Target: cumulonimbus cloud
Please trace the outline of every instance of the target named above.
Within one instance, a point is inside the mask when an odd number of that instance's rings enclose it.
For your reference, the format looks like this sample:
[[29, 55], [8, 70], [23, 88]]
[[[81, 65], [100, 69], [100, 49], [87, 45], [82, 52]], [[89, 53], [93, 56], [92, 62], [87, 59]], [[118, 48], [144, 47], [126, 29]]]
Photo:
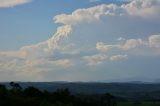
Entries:
[[127, 4], [119, 6], [113, 4], [105, 5], [105, 4], [89, 8], [85, 9], [79, 9], [73, 12], [71, 13], [73, 14], [63, 14], [55, 16], [54, 19], [56, 23], [60, 23], [72, 25], [77, 24], [83, 22], [91, 22], [95, 21], [100, 20], [100, 18], [107, 15], [116, 16], [129, 15], [133, 16], [137, 16], [145, 18], [158, 17], [160, 16], [160, 12], [159, 14], [160, 9], [159, 4], [160, 6], [160, 1], [158, 0], [131, 0], [133, 1], [128, 4]]
[[[53, 36], [47, 40], [34, 45], [25, 46], [16, 51], [0, 52], [0, 72], [3, 71], [3, 73], [14, 73], [13, 75], [16, 77], [30, 78], [31, 77], [35, 80], [39, 80], [44, 78], [47, 73], [52, 73], [54, 77], [54, 72], [70, 69], [73, 67], [79, 68], [83, 68], [87, 70], [86, 67], [99, 64], [103, 64], [107, 61], [114, 62], [122, 60], [126, 60], [130, 58], [130, 51], [134, 50], [135, 50], [132, 54], [132, 55], [136, 52], [141, 52], [146, 53], [146, 51], [153, 51], [159, 55], [160, 53], [160, 49], [159, 45], [160, 40], [160, 36], [157, 32], [159, 25], [158, 23], [156, 31], [147, 27], [149, 19], [150, 25], [154, 26], [154, 22], [150, 21], [150, 20], [155, 19], [159, 19], [160, 13], [159, 14], [160, 4], [160, 0], [134, 0], [129, 3], [125, 4], [119, 6], [115, 4], [105, 4], [96, 6], [89, 8], [76, 10], [70, 14], [61, 14], [54, 17], [55, 23], [59, 23], [64, 24], [56, 29], [57, 30]], [[128, 35], [133, 38], [126, 38], [122, 36], [123, 32], [129, 33], [133, 30], [138, 34], [139, 38]], [[135, 30], [135, 28], [130, 28], [132, 22], [132, 26], [142, 29], [148, 28], [148, 29], [144, 31], [151, 30], [150, 33], [146, 32], [141, 39], [141, 30], [139, 31]], [[146, 26], [139, 26], [139, 22], [142, 20], [147, 20], [140, 24], [147, 24]], [[112, 37], [117, 39], [117, 36], [124, 39], [118, 40], [108, 39]], [[40, 76], [36, 79], [35, 75]], [[139, 51], [134, 49], [139, 49]], [[88, 65], [83, 65], [86, 63]], [[152, 53], [149, 55], [153, 55]]]

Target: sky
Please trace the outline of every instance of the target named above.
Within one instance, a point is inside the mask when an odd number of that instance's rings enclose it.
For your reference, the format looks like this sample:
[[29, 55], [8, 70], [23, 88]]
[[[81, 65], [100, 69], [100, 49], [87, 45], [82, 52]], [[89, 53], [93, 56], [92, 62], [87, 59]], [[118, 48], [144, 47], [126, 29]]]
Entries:
[[160, 73], [160, 22], [160, 0], [0, 0], [0, 81], [120, 81], [137, 80], [148, 81], [160, 79], [159, 77]]

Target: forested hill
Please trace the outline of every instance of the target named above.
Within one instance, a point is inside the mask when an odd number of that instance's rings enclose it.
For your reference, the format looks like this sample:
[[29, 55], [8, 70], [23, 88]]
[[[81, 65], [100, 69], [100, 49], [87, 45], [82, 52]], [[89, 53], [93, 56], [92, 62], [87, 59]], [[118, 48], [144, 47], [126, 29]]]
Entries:
[[[33, 86], [41, 90], [45, 90], [53, 92], [54, 91], [58, 89], [62, 89], [67, 88], [73, 93], [77, 93], [92, 94], [102, 94], [108, 92], [119, 94], [123, 93], [123, 94], [127, 93], [144, 92], [159, 92], [160, 90], [160, 83], [93, 83], [87, 82], [89, 83], [77, 82], [18, 82], [21, 86], [23, 88], [27, 88], [29, 86]], [[0, 83], [6, 85], [9, 89], [9, 82], [7, 83]]]
[[[122, 102], [127, 103], [137, 103], [137, 101], [143, 103], [148, 102], [155, 103], [155, 101], [158, 101], [156, 106], [160, 106], [160, 84], [156, 83], [142, 83], [138, 82], [126, 83], [95, 83], [91, 82], [86, 83], [80, 82], [14, 82], [2, 83], [1, 81], [0, 86], [1, 84], [0, 94], [2, 97], [1, 93], [6, 92], [4, 91], [9, 90], [5, 94], [7, 98], [6, 97], [6, 101], [8, 101], [8, 99], [14, 100], [14, 96], [19, 95], [19, 98], [21, 98], [26, 95], [22, 95], [26, 92], [25, 91], [29, 89], [29, 92], [31, 91], [32, 92], [28, 94], [34, 95], [33, 94], [32, 90], [40, 92], [40, 95], [42, 92], [42, 98], [46, 98], [43, 95], [47, 93], [47, 96], [49, 93], [49, 97], [55, 96], [54, 94], [57, 92], [62, 91], [63, 94], [63, 90], [67, 89], [67, 93], [69, 89], [70, 94], [75, 96], [76, 98], [79, 97], [83, 100], [87, 99], [88, 97], [87, 101], [91, 99], [93, 99], [97, 101], [101, 100], [101, 96], [103, 98], [104, 95], [109, 93], [115, 97], [116, 97], [118, 103]], [[11, 91], [15, 91], [16, 89], [16, 92], [15, 93]], [[38, 95], [36, 93], [36, 99]], [[29, 97], [29, 101], [31, 99], [33, 99]], [[91, 104], [95, 104], [93, 101]], [[60, 98], [62, 97], [64, 96], [60, 96]], [[71, 103], [74, 101], [73, 99]], [[16, 100], [19, 101], [19, 99]], [[4, 106], [6, 105], [1, 105]], [[79, 105], [82, 106], [84, 105]], [[129, 106], [131, 105], [126, 105]], [[151, 105], [146, 105], [149, 106]], [[17, 90], [18, 88], [18, 92]]]

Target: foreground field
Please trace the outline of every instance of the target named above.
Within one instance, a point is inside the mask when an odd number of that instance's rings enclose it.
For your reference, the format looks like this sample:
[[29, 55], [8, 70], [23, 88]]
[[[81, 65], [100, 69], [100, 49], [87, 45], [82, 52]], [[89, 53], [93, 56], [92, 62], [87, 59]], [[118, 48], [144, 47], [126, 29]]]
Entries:
[[117, 103], [117, 106], [160, 106], [160, 101], [158, 102], [143, 102], [139, 103], [127, 102], [121, 102]]

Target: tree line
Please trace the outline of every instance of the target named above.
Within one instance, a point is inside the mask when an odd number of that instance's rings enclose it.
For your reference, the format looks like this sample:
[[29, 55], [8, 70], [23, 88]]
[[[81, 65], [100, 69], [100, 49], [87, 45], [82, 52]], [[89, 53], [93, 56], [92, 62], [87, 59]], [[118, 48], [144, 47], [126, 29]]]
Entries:
[[23, 89], [20, 85], [20, 84], [14, 82], [10, 82], [10, 89], [7, 89], [5, 85], [0, 84], [0, 106], [116, 106], [116, 97], [110, 94], [111, 93], [106, 93], [100, 96], [94, 97], [96, 96], [91, 96], [87, 97], [83, 96], [80, 94], [71, 94], [71, 93], [68, 88], [62, 89], [58, 89], [54, 92], [42, 91], [32, 86], [28, 86], [27, 88]]

